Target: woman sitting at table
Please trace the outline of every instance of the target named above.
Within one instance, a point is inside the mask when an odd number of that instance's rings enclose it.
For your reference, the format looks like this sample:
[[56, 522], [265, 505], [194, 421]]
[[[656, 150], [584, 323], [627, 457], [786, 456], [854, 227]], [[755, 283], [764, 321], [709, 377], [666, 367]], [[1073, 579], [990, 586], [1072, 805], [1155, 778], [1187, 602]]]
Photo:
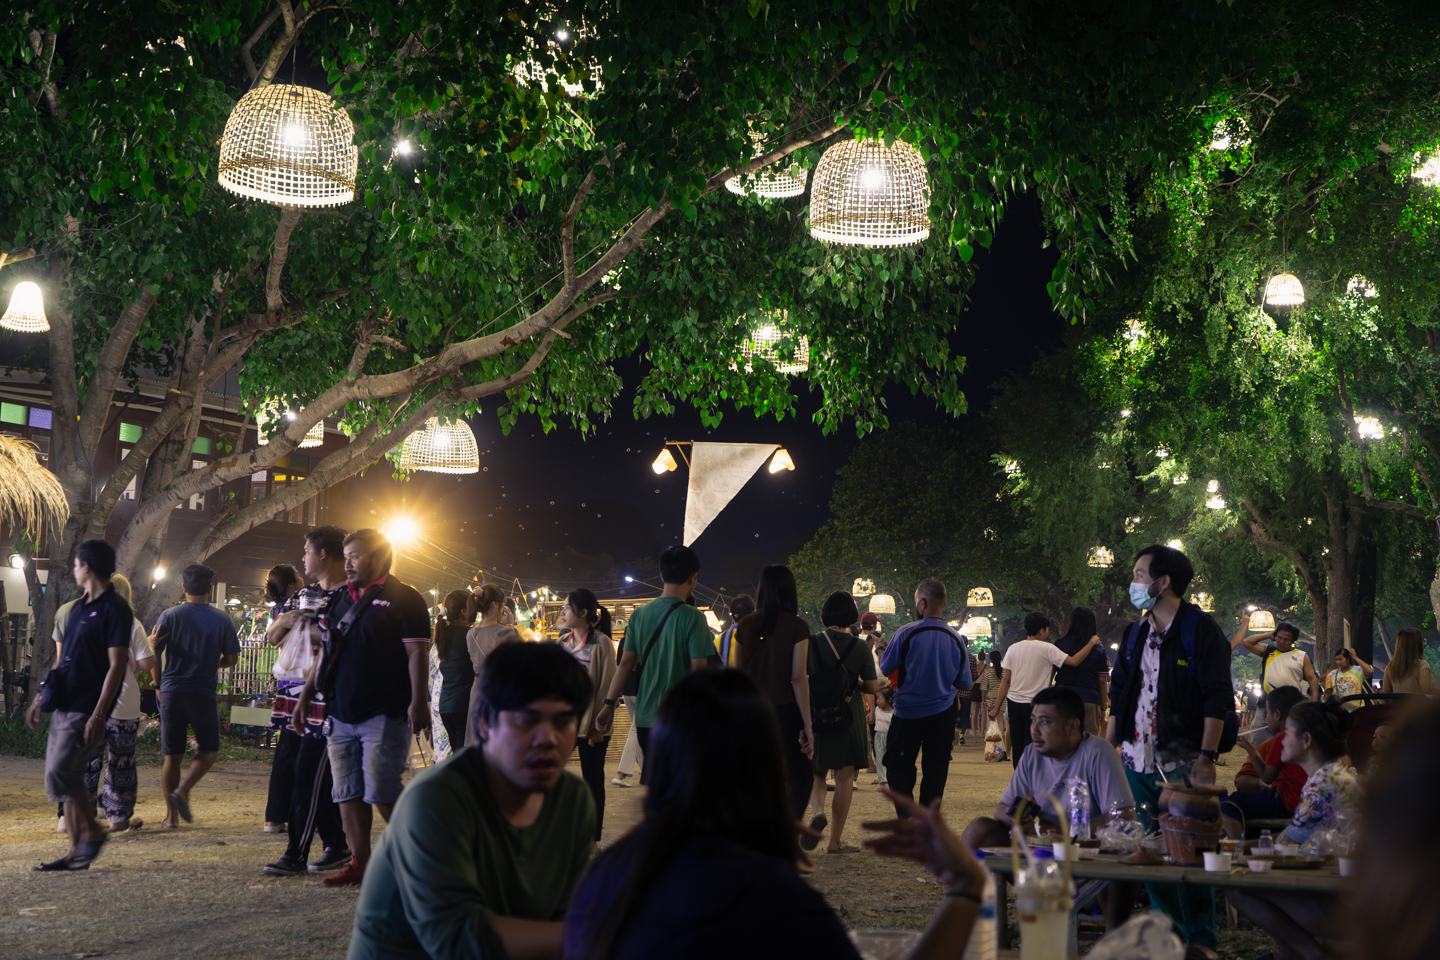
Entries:
[[[1286, 721], [1282, 762], [1297, 764], [1305, 770], [1307, 779], [1293, 817], [1281, 840], [1303, 845], [1318, 829], [1332, 827], [1357, 811], [1360, 793], [1358, 780], [1346, 761], [1346, 739], [1352, 724], [1351, 714], [1335, 702], [1322, 704], [1306, 700], [1293, 706]], [[1226, 895], [1236, 911], [1269, 933], [1276, 941], [1276, 960], [1322, 960], [1328, 953], [1319, 938], [1334, 918], [1326, 895], [1232, 889]]]
[[[798, 875], [796, 865], [801, 858], [774, 709], [749, 676], [735, 670], [708, 670], [691, 673], [667, 693], [656, 715], [646, 761], [652, 775], [641, 825], [597, 856], [577, 887], [565, 925], [565, 957], [574, 960], [642, 960], [683, 957], [687, 960], [787, 960], [809, 956], [838, 960], [860, 960], [845, 927], [820, 894]], [[886, 790], [882, 793], [907, 811], [909, 818], [864, 826], [882, 833], [865, 844], [881, 854], [921, 861], [947, 888], [910, 960], [958, 957], [965, 951], [984, 886], [985, 872], [941, 818], [938, 800], [927, 810]]]

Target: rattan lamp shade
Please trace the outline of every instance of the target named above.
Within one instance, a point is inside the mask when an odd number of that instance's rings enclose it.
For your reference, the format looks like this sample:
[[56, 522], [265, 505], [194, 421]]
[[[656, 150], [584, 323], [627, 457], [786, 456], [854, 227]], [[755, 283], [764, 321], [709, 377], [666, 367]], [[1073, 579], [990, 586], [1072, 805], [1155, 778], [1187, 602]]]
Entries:
[[31, 281], [20, 281], [13, 289], [7, 310], [0, 320], [0, 327], [19, 332], [47, 332], [50, 328], [43, 307], [43, 299], [39, 286]]
[[[265, 401], [254, 411], [257, 431], [257, 445], [268, 444], [267, 427], [276, 420], [278, 413], [284, 406], [277, 401]], [[323, 419], [312, 426], [298, 445], [302, 449], [320, 447], [324, 442], [324, 424]], [[287, 410], [284, 415], [288, 419], [294, 420], [294, 415]]]
[[229, 115], [221, 145], [218, 183], [235, 194], [283, 206], [324, 207], [347, 203], [354, 198], [358, 157], [353, 124], [345, 111], [322, 91], [289, 84], [273, 84], [247, 92]]
[[800, 374], [808, 371], [810, 364], [810, 352], [808, 338], [802, 335], [788, 336], [793, 345], [793, 358], [787, 361], [781, 358], [778, 351], [778, 344], [787, 336], [775, 323], [766, 323], [759, 326], [748, 336], [741, 349], [747, 371], [752, 368], [752, 360], [756, 357], [761, 357], [773, 364], [780, 373], [788, 375]]
[[873, 613], [893, 615], [896, 611], [895, 599], [891, 596], [887, 594], [878, 594], [871, 597], [868, 606], [868, 611]]
[[405, 441], [400, 454], [399, 469], [417, 470], [447, 474], [471, 474], [479, 472], [479, 452], [475, 436], [467, 424], [458, 420], [445, 424], [436, 417], [430, 417], [422, 430], [410, 435]]
[[[726, 189], [737, 195], [751, 193], [767, 198], [787, 198], [801, 195], [806, 187], [807, 172], [797, 164], [789, 163], [784, 169], [780, 169], [774, 163], [751, 174], [734, 176], [725, 182]], [[763, 152], [763, 135], [752, 133], [750, 137], [757, 154]], [[784, 158], [779, 163], [788, 162]]]
[[1291, 274], [1286, 273], [1273, 276], [1267, 284], [1265, 295], [1266, 305], [1278, 307], [1291, 307], [1305, 303], [1305, 296], [1303, 286], [1298, 278]]
[[930, 193], [924, 162], [913, 146], [897, 140], [890, 148], [879, 141], [850, 141], [835, 144], [824, 153], [815, 171], [810, 204], [811, 236], [826, 242], [879, 247], [911, 245], [929, 237], [928, 212]]

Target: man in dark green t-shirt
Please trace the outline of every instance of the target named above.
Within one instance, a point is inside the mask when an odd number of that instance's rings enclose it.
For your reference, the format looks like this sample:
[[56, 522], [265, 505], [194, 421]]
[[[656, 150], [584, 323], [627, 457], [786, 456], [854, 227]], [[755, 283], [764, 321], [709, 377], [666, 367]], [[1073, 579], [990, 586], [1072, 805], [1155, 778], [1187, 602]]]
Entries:
[[[635, 715], [632, 719], [642, 753], [647, 750], [651, 723], [663, 696], [690, 671], [705, 668], [709, 657], [718, 657], [718, 652], [704, 615], [688, 602], [696, 587], [700, 563], [694, 551], [685, 546], [674, 546], [665, 551], [660, 560], [663, 587], [661, 597], [637, 609], [626, 626], [624, 644], [615, 675], [595, 723], [602, 733], [609, 730], [616, 704], [633, 670], [640, 670]], [[645, 768], [640, 781], [646, 783]]]
[[562, 920], [575, 885], [592, 855], [595, 813], [591, 792], [581, 779], [564, 770], [575, 744], [579, 714], [591, 700], [590, 676], [561, 645], [516, 643], [503, 645], [487, 657], [480, 685], [481, 701], [475, 720], [480, 742], [416, 777], [403, 793], [365, 873], [348, 955], [349, 960], [388, 958], [497, 958], [559, 955], [562, 942]]

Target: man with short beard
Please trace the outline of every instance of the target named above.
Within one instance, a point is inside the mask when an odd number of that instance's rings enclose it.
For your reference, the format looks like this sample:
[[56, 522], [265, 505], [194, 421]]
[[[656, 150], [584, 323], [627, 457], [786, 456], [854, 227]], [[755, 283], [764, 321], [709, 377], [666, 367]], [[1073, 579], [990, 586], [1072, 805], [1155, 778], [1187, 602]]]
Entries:
[[559, 644], [509, 643], [489, 653], [483, 668], [475, 723], [481, 742], [416, 776], [402, 796], [365, 874], [348, 955], [349, 960], [384, 958], [521, 958], [558, 956], [562, 945], [562, 920], [574, 887], [592, 855], [595, 811], [589, 787], [564, 767], [576, 741], [579, 715], [591, 701], [592, 685], [586, 670]]

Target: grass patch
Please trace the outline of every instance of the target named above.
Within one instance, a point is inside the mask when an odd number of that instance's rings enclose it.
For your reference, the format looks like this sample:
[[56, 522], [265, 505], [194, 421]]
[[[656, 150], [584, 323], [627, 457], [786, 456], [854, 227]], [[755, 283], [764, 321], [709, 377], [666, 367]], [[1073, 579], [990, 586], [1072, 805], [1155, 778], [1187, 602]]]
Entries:
[[0, 755], [34, 758], [44, 758], [46, 749], [50, 718], [48, 714], [42, 714], [39, 730], [31, 731], [25, 722], [25, 711], [16, 711], [13, 717], [0, 716]]
[[[0, 715], [0, 755], [39, 759], [45, 756], [50, 719], [49, 714], [42, 714], [40, 728], [33, 732], [26, 726], [22, 712], [11, 718]], [[239, 739], [227, 733], [221, 733], [218, 762], [235, 762], [271, 764], [275, 750], [261, 749], [241, 743]], [[148, 719], [137, 740], [136, 763], [147, 766], [158, 766], [162, 763], [158, 720]], [[193, 756], [193, 745], [187, 745], [187, 754]]]

